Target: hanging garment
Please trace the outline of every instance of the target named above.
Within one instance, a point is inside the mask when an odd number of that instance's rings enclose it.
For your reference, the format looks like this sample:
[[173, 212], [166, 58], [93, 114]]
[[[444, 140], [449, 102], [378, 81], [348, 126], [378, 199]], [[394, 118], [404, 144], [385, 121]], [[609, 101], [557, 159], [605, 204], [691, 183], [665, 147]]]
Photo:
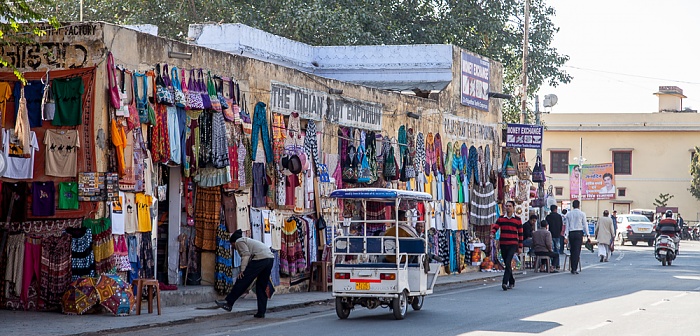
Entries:
[[[283, 215], [276, 210], [270, 214], [271, 238], [271, 243], [272, 241], [271, 248], [275, 251], [279, 251], [282, 247], [282, 221]], [[276, 259], [279, 259], [279, 255], [276, 253]]]
[[221, 223], [217, 228], [217, 238], [216, 236], [217, 244], [216, 252], [215, 275], [215, 283], [214, 285], [215, 289], [219, 295], [225, 295], [230, 292], [234, 284], [231, 248], [231, 244], [229, 240], [230, 235], [224, 223]]
[[267, 163], [271, 163], [273, 159], [273, 154], [271, 146], [271, 143], [268, 132], [269, 125], [268, 127], [266, 112], [266, 104], [262, 102], [258, 102], [255, 106], [253, 119], [252, 145], [251, 159], [255, 159], [256, 154], [259, 134], [260, 132], [263, 144]]
[[24, 232], [19, 234], [11, 235], [8, 236], [6, 249], [7, 253], [7, 262], [4, 277], [5, 280], [4, 297], [9, 298], [13, 294], [13, 296], [18, 296], [22, 293], [23, 272], [24, 258], [25, 254], [24, 250], [25, 246], [25, 236]]
[[400, 156], [399, 162], [399, 166], [402, 167], [404, 163], [404, 158], [407, 151], [407, 140], [406, 127], [405, 125], [401, 125], [398, 130], [398, 135], [397, 144], [399, 148], [397, 152]]
[[466, 177], [467, 184], [471, 184], [472, 180], [472, 175], [475, 176], [473, 180], [475, 184], [479, 184], [479, 175], [478, 168], [479, 170], [478, 161], [478, 152], [475, 146], [471, 146], [469, 149], [468, 160], [467, 158]]
[[425, 172], [427, 176], [429, 172], [435, 173], [437, 168], [436, 163], [436, 155], [435, 150], [434, 137], [432, 133], [428, 133], [425, 140], [426, 161], [425, 168]]
[[243, 231], [247, 231], [251, 230], [249, 210], [249, 205], [250, 203], [248, 194], [235, 194], [236, 206], [236, 221], [239, 229]]
[[113, 258], [114, 250], [114, 242], [111, 227], [111, 222], [109, 218], [93, 219], [85, 218], [82, 223], [83, 227], [90, 229], [92, 236], [92, 248], [94, 256], [96, 273], [99, 274], [111, 272], [114, 266]]
[[169, 137], [169, 161], [177, 165], [181, 164], [181, 158], [182, 152], [181, 145], [181, 129], [180, 127], [181, 123], [179, 119], [178, 108], [170, 105], [167, 109], [167, 133]]
[[266, 206], [266, 197], [268, 189], [268, 184], [265, 171], [265, 166], [263, 163], [259, 163], [255, 162], [253, 165], [253, 176], [252, 201], [251, 205], [254, 207], [262, 207]]
[[448, 142], [445, 157], [445, 163], [444, 161], [445, 167], [445, 175], [452, 175], [453, 173], [453, 159], [454, 155], [453, 150], [453, 146], [451, 142]]
[[314, 169], [318, 169], [318, 164], [320, 164], [318, 149], [317, 130], [315, 122], [313, 120], [309, 120], [307, 124], [304, 140], [304, 147], [307, 154], [311, 155], [313, 162]]
[[139, 277], [149, 279], [154, 278], [155, 274], [154, 270], [155, 262], [153, 254], [152, 232], [142, 232], [140, 238], [140, 246], [139, 263], [141, 267], [139, 270]]
[[426, 154], [425, 141], [423, 133], [419, 132], [416, 138], [416, 143], [414, 163], [415, 168], [417, 172], [423, 172], [426, 164]]
[[491, 225], [495, 223], [497, 219], [497, 214], [495, 210], [496, 206], [496, 199], [494, 185], [488, 182], [485, 186], [482, 186], [475, 184], [472, 189], [472, 193], [470, 197], [470, 224], [475, 225]]
[[277, 169], [280, 170], [282, 169], [280, 165], [282, 157], [284, 153], [284, 147], [286, 135], [287, 131], [284, 122], [284, 117], [282, 114], [274, 113], [272, 115], [272, 125], [273, 143], [272, 145], [274, 157], [274, 162], [278, 165]]
[[198, 186], [196, 190], [195, 223], [196, 232], [195, 237], [195, 246], [206, 251], [214, 251], [216, 248], [216, 229], [220, 222], [221, 193], [219, 187], [207, 188]]
[[[29, 117], [27, 107], [27, 102], [24, 95], [24, 87], [20, 91], [21, 96], [20, 96], [18, 109], [14, 132], [17, 136], [18, 140], [18, 146], [22, 151], [24, 153], [30, 153], [32, 150], [31, 146]], [[1, 114], [4, 111], [0, 111]]]
[[40, 287], [39, 298], [45, 302], [47, 308], [52, 309], [60, 306], [62, 297], [71, 281], [71, 237], [68, 233], [64, 233], [58, 236], [49, 236], [42, 241]]
[[251, 233], [251, 238], [262, 242], [263, 237], [262, 236], [262, 229], [263, 223], [262, 210], [250, 207], [250, 211]]
[[80, 277], [85, 276], [95, 277], [95, 261], [92, 246], [92, 231], [88, 228], [67, 229], [66, 231], [72, 236], [71, 249], [71, 281], [74, 281]]
[[440, 134], [436, 133], [434, 137], [435, 159], [437, 169], [440, 173], [444, 174], [445, 170], [444, 161], [444, 153]]

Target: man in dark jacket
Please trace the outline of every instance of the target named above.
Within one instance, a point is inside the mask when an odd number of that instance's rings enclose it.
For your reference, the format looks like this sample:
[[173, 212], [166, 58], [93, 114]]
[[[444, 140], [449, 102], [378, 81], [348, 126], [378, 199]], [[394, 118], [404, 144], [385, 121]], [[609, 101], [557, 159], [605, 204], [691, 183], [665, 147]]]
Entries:
[[563, 238], [561, 235], [562, 227], [563, 223], [562, 216], [558, 213], [558, 209], [557, 205], [551, 205], [550, 208], [551, 212], [547, 215], [546, 220], [549, 225], [549, 230], [551, 233], [554, 247], [554, 251], [559, 252], [564, 252], [562, 247], [563, 243]]

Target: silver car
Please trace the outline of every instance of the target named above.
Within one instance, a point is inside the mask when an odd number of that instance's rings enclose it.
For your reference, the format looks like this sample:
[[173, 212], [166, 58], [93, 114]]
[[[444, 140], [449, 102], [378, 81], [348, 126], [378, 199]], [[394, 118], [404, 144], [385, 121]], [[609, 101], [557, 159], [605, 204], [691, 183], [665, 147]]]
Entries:
[[642, 215], [626, 214], [628, 215], [618, 215], [617, 220], [617, 229], [616, 240], [622, 245], [628, 241], [635, 245], [640, 241], [646, 241], [649, 246], [653, 246], [656, 235], [654, 229], [654, 225], [646, 216]]

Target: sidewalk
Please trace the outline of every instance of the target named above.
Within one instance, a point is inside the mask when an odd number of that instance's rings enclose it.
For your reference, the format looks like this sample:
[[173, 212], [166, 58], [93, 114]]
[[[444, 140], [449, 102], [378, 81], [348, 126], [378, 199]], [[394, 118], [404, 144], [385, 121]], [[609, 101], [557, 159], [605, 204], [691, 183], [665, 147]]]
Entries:
[[[0, 310], [0, 330], [11, 331], [13, 335], [60, 335], [87, 334], [111, 330], [128, 331], [134, 331], [146, 327], [171, 324], [180, 324], [208, 319], [225, 318], [233, 316], [253, 315], [256, 311], [256, 300], [252, 294], [244, 298], [238, 300], [230, 313], [216, 307], [213, 302], [209, 303], [169, 307], [162, 307], [162, 315], [158, 316], [154, 306], [154, 314], [148, 314], [145, 301], [142, 305], [142, 314], [118, 317], [108, 314], [103, 314], [71, 316], [53, 312], [33, 312]], [[333, 300], [330, 292], [302, 292], [276, 295], [268, 302], [268, 312], [274, 312], [329, 302]], [[494, 281], [502, 276], [503, 272], [465, 272], [467, 273], [439, 276], [435, 288], [446, 287], [474, 281], [486, 282]], [[518, 270], [515, 274], [523, 273]]]

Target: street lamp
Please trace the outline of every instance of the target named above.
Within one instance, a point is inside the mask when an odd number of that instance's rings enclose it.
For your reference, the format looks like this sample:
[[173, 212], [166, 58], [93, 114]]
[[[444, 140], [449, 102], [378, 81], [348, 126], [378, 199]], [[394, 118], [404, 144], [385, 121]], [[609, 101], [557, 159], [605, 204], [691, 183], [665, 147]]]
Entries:
[[582, 200], [582, 171], [582, 163], [586, 161], [586, 160], [582, 155], [582, 136], [580, 139], [580, 155], [578, 158], [578, 164], [579, 172], [578, 177], [579, 181], [578, 186], [578, 199], [580, 203]]

